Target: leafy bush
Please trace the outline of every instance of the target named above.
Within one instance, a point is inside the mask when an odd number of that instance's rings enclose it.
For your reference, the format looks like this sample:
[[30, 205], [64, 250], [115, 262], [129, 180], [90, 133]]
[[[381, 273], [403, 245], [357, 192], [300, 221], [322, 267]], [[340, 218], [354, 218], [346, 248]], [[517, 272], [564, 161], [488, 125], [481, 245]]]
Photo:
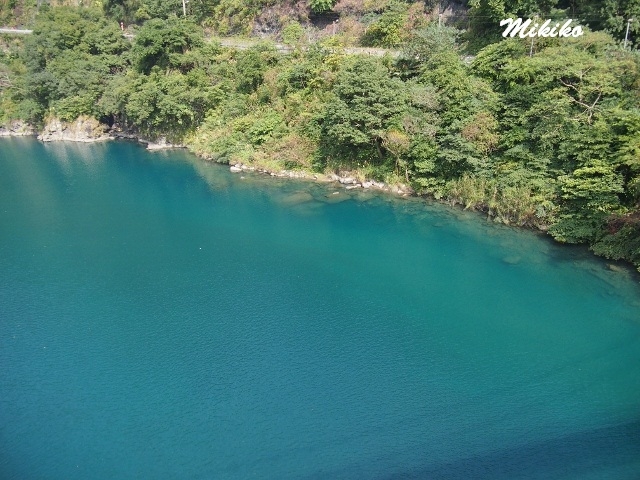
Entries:
[[335, 3], [335, 0], [310, 0], [310, 7], [313, 12], [320, 13], [328, 11], [332, 8]]
[[297, 45], [304, 37], [304, 30], [299, 22], [294, 21], [287, 24], [282, 31], [282, 38], [284, 43], [288, 45]]
[[378, 47], [392, 48], [400, 45], [406, 37], [407, 33], [403, 28], [407, 18], [407, 5], [399, 1], [394, 1], [389, 6], [378, 18], [369, 25], [365, 34], [362, 40], [363, 45], [367, 46]]

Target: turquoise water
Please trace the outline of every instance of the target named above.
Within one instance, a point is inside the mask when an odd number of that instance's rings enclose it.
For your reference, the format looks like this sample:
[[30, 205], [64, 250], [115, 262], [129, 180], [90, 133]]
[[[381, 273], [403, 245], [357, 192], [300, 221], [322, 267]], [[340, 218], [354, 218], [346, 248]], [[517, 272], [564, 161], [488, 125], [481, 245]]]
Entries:
[[493, 225], [475, 215], [417, 201], [358, 193], [351, 197], [338, 187], [231, 173], [224, 167], [202, 163], [182, 151], [150, 154], [134, 144], [42, 144], [30, 139], [5, 139], [0, 142], [0, 479], [31, 479], [640, 479], [640, 288], [637, 275], [612, 270], [580, 248], [560, 248], [540, 236]]

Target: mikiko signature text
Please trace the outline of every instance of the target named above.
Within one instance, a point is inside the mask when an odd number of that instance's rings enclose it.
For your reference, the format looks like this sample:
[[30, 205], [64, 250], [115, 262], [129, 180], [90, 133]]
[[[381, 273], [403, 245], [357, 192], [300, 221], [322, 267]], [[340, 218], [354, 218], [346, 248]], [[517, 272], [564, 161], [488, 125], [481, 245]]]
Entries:
[[503, 38], [509, 36], [513, 38], [518, 34], [520, 38], [545, 37], [578, 37], [584, 34], [580, 24], [571, 28], [572, 19], [568, 19], [561, 27], [559, 22], [554, 24], [556, 25], [550, 28], [551, 20], [546, 20], [543, 24], [535, 23], [532, 25], [532, 20], [527, 18], [524, 22], [522, 18], [513, 19], [513, 17], [500, 21], [500, 26], [508, 25], [502, 34]]

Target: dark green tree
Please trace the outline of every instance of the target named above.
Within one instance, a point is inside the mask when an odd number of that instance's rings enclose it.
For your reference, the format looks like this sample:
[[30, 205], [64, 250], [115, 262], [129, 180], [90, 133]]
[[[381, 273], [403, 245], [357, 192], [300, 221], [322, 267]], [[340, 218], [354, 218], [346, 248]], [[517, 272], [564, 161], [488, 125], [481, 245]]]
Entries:
[[390, 76], [389, 72], [378, 60], [364, 57], [358, 57], [349, 62], [339, 73], [333, 89], [334, 97], [326, 106], [323, 118], [323, 144], [326, 151], [346, 158], [368, 162], [380, 162], [385, 158], [384, 141], [386, 132], [393, 130], [402, 131], [402, 118], [407, 109], [407, 96], [401, 81]]
[[155, 65], [163, 70], [169, 68], [180, 68], [182, 57], [190, 51], [203, 45], [203, 32], [192, 20], [174, 16], [170, 16], [167, 20], [153, 19], [145, 23], [136, 36], [131, 51], [133, 62], [139, 72], [148, 74]]

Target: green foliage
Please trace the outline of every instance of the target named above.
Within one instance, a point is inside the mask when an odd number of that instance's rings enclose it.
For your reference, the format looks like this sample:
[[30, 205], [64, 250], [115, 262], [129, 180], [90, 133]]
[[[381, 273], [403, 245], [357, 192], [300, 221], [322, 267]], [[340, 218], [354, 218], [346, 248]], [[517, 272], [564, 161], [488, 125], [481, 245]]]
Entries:
[[148, 74], [155, 65], [163, 69], [180, 67], [180, 59], [191, 50], [203, 46], [203, 40], [202, 31], [191, 21], [187, 19], [172, 16], [165, 20], [156, 19], [146, 22], [136, 36], [131, 51], [133, 62], [140, 73]]
[[268, 111], [262, 116], [254, 120], [250, 126], [246, 130], [246, 132], [249, 142], [254, 145], [261, 145], [273, 138], [281, 138], [286, 132], [286, 126], [281, 115], [273, 111]]
[[166, 19], [172, 16], [182, 15], [182, 0], [139, 0], [139, 5], [134, 14], [135, 20], [140, 21], [151, 19]]
[[584, 19], [584, 23], [589, 25], [592, 29], [604, 30], [610, 33], [618, 39], [623, 39], [625, 35], [627, 26], [627, 19], [632, 18], [636, 20], [629, 24], [632, 41], [637, 41], [640, 30], [640, 26], [637, 20], [640, 18], [640, 1], [636, 0], [582, 0], [577, 3], [577, 17]]
[[310, 0], [309, 4], [313, 12], [320, 13], [331, 10], [335, 3], [335, 0]]
[[115, 20], [124, 22], [128, 24], [136, 19], [136, 13], [142, 6], [141, 0], [104, 0], [102, 4], [105, 14]]
[[607, 224], [603, 235], [598, 238], [592, 246], [592, 250], [597, 254], [611, 259], [632, 261], [640, 270], [640, 218], [636, 215], [634, 216], [614, 216], [610, 218]]
[[400, 45], [404, 39], [406, 34], [403, 28], [407, 18], [407, 4], [398, 0], [391, 1], [386, 9], [376, 20], [369, 24], [366, 33], [362, 39], [362, 43], [366, 46], [391, 48]]
[[128, 44], [115, 24], [108, 22], [95, 10], [61, 7], [42, 11], [33, 29], [33, 34], [26, 39], [22, 56], [26, 71], [14, 93], [14, 100], [18, 103], [24, 119], [38, 123], [48, 112], [66, 120], [72, 120], [82, 115], [100, 116], [98, 101], [111, 77], [126, 68], [126, 55]]
[[229, 111], [223, 107], [212, 111], [192, 139], [193, 149], [206, 157], [222, 163], [232, 163], [239, 162], [263, 165], [267, 168], [292, 168], [292, 163], [305, 163], [309, 145], [290, 131], [282, 115], [274, 111], [266, 109], [258, 109], [235, 116], [229, 116]]
[[282, 38], [284, 43], [288, 45], [296, 45], [303, 39], [304, 35], [304, 30], [299, 22], [294, 21], [287, 24], [284, 28], [282, 32]]
[[536, 14], [546, 18], [553, 18], [554, 8], [559, 3], [558, 0], [469, 0], [468, 4], [471, 8], [470, 12], [470, 20], [471, 26], [477, 40], [488, 42], [499, 40], [502, 30], [499, 26], [499, 23], [502, 19], [523, 17], [524, 18], [533, 18]]
[[96, 114], [95, 106], [104, 89], [104, 79], [108, 74], [107, 66], [90, 55], [80, 55], [72, 51], [67, 51], [49, 63], [48, 69], [55, 77], [55, 85], [51, 85], [51, 90], [49, 94], [49, 104], [50, 112], [64, 120], [71, 121], [82, 115]]
[[594, 161], [589, 165], [575, 170], [572, 175], [560, 176], [559, 181], [560, 195], [563, 200], [563, 213], [557, 223], [553, 225], [550, 231], [553, 236], [560, 241], [575, 243], [595, 240], [607, 216], [618, 211], [620, 207], [619, 194], [624, 193], [622, 177], [614, 172], [613, 167], [600, 161]]
[[460, 204], [467, 208], [472, 208], [486, 212], [496, 222], [519, 226], [538, 227], [544, 225], [545, 220], [538, 209], [539, 199], [530, 185], [506, 185], [496, 179], [490, 179], [465, 175], [460, 178], [447, 182], [444, 190], [449, 201], [453, 204]]
[[214, 105], [215, 97], [207, 86], [206, 78], [200, 71], [194, 70], [185, 75], [179, 72], [170, 72], [164, 73], [155, 67], [149, 76], [145, 75], [134, 76], [127, 81], [127, 88], [123, 92], [124, 113], [128, 121], [133, 123], [141, 130], [152, 136], [163, 134], [174, 139], [179, 138], [189, 130], [194, 128], [203, 121], [206, 114]]
[[256, 0], [219, 0], [216, 4], [213, 10], [213, 18], [205, 23], [211, 24], [220, 35], [246, 34], [250, 33], [253, 20], [259, 10], [260, 3]]
[[[497, 84], [503, 80], [503, 69], [511, 63], [525, 56], [526, 52], [526, 47], [524, 43], [518, 39], [507, 38], [506, 40], [492, 44], [481, 50], [476, 56], [472, 64], [472, 71], [477, 75], [487, 79]], [[507, 86], [501, 85], [503, 89]]]
[[611, 153], [615, 163], [621, 166], [628, 181], [635, 175], [640, 174], [640, 110], [636, 108], [629, 110], [614, 109], [609, 111], [606, 119], [607, 125], [611, 127], [611, 133], [614, 136], [611, 141]]
[[399, 80], [391, 78], [387, 69], [377, 60], [364, 57], [359, 57], [348, 63], [339, 73], [333, 88], [334, 98], [326, 106], [323, 118], [324, 147], [328, 152], [348, 158], [361, 160], [367, 162], [375, 162], [383, 159], [383, 136], [388, 130], [401, 128], [401, 117], [405, 113], [408, 100]]
[[268, 68], [277, 62], [277, 55], [274, 48], [267, 44], [261, 44], [238, 54], [236, 68], [239, 76], [238, 85], [238, 90], [245, 93], [250, 93], [256, 90], [264, 81], [264, 75]]
[[419, 30], [415, 31], [404, 47], [402, 52], [404, 61], [406, 62], [406, 68], [414, 72], [418, 70], [420, 66], [448, 52], [454, 52], [458, 50], [457, 41], [461, 33], [457, 28], [446, 26], [438, 27], [436, 23], [432, 23], [426, 27]]
[[[127, 25], [131, 23], [142, 23], [151, 19], [166, 19], [172, 16], [183, 16], [183, 5], [182, 0], [103, 0], [102, 4], [105, 14], [118, 22], [122, 21]], [[212, 15], [215, 5], [218, 3], [211, 0], [192, 0], [186, 2], [187, 10], [187, 14], [199, 22], [204, 20]]]
[[572, 175], [560, 177], [560, 183], [561, 197], [574, 206], [579, 206], [581, 211], [587, 210], [595, 212], [610, 213], [616, 210], [619, 204], [618, 194], [623, 192], [621, 175], [615, 173], [612, 166], [599, 161], [594, 161], [590, 165], [575, 170]]
[[37, 0], [0, 0], [0, 25], [4, 27], [11, 27], [24, 25], [32, 22], [37, 10]]

